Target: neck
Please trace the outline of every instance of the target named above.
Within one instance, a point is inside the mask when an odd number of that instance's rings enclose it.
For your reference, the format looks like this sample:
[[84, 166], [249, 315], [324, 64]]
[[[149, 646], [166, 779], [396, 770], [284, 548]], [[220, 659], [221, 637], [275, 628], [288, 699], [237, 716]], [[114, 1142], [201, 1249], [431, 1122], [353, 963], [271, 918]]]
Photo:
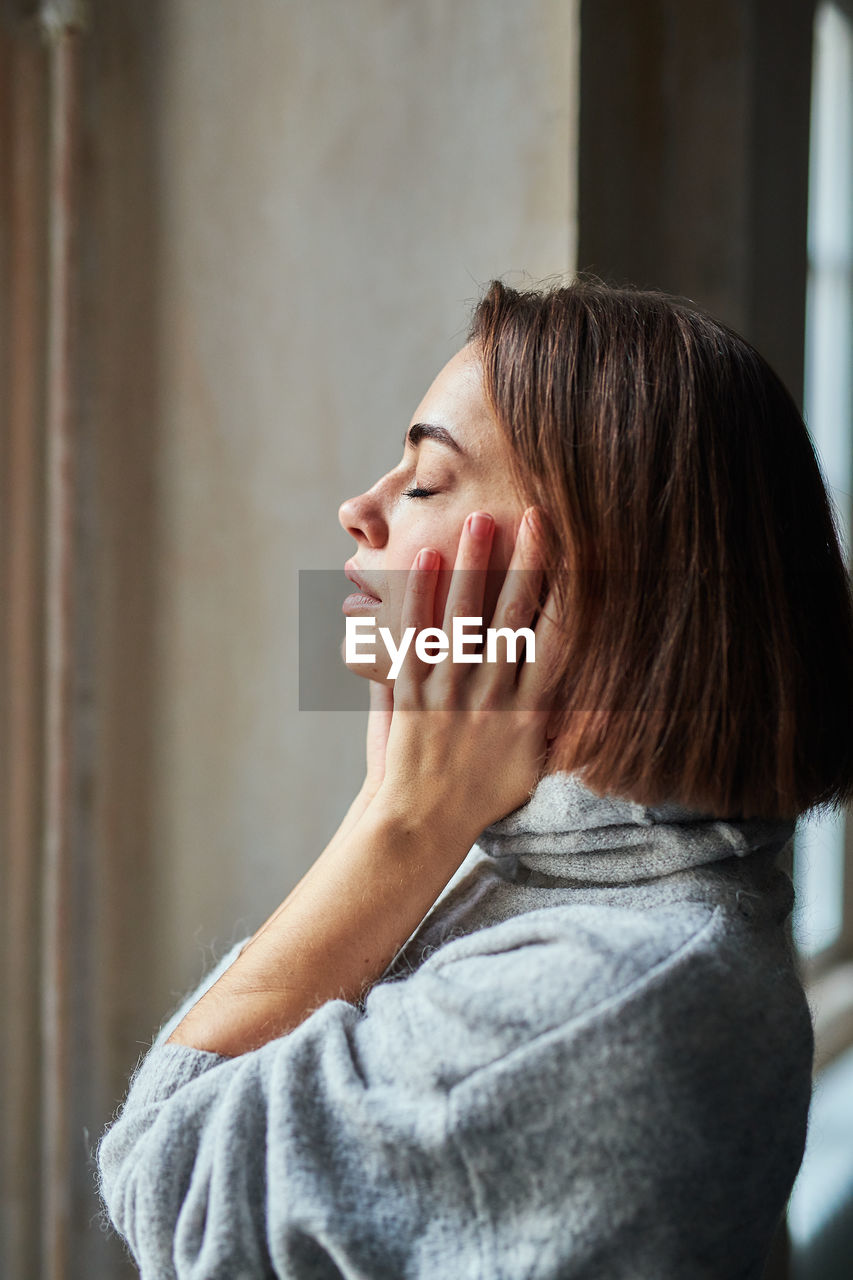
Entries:
[[513, 860], [535, 872], [576, 883], [614, 883], [649, 879], [734, 856], [742, 857], [759, 849], [780, 851], [793, 835], [794, 821], [767, 819], [732, 820], [715, 818], [674, 804], [646, 806], [615, 796], [600, 796], [585, 787], [576, 773], [557, 772], [542, 777], [527, 803], [489, 827], [481, 835], [476, 844], [492, 858]]

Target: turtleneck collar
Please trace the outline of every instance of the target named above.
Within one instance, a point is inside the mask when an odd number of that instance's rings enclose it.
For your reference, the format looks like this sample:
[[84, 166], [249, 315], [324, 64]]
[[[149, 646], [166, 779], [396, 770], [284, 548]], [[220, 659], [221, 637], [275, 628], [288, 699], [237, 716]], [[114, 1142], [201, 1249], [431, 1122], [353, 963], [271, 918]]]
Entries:
[[650, 807], [614, 796], [599, 796], [584, 786], [576, 774], [556, 773], [543, 776], [525, 804], [485, 829], [476, 843], [487, 855], [497, 860], [511, 859], [537, 873], [579, 883], [595, 884], [652, 879], [691, 867], [774, 847], [774, 852], [781, 850], [794, 833], [794, 821], [769, 819], [723, 820], [672, 804]]

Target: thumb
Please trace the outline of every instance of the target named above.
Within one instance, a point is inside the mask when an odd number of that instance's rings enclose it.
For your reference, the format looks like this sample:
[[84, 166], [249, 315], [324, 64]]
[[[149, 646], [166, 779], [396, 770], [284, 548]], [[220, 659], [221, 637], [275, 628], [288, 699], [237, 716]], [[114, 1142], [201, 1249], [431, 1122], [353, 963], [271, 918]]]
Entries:
[[369, 685], [369, 714], [390, 714], [393, 710], [393, 686], [384, 682], [370, 680]]

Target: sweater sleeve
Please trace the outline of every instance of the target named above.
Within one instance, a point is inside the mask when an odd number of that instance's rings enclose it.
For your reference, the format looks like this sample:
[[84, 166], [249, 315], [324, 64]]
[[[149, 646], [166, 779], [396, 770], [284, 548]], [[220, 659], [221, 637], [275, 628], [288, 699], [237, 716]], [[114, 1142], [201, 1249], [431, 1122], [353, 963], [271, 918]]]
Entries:
[[[134, 1074], [123, 1110], [99, 1143], [98, 1159], [101, 1194], [112, 1222], [125, 1238], [144, 1280], [232, 1280], [236, 1277], [336, 1277], [340, 1275], [440, 1275], [447, 1257], [477, 1249], [470, 1179], [449, 1130], [448, 1095], [442, 1087], [422, 1091], [398, 1064], [404, 1042], [412, 1052], [413, 1037], [399, 981], [379, 1014], [339, 1000], [328, 1001], [288, 1035], [234, 1059], [158, 1040]], [[383, 1062], [381, 1044], [396, 1041], [393, 1066]]]
[[155, 1043], [132, 1081], [122, 1113], [100, 1142], [101, 1196], [147, 1280], [213, 1280], [269, 1276], [316, 1280], [327, 1276], [500, 1277], [655, 1275], [655, 1280], [753, 1273], [729, 1269], [736, 1251], [753, 1266], [779, 1218], [802, 1152], [806, 1030], [795, 989], [780, 979], [769, 999], [756, 964], [738, 976], [719, 950], [725, 933], [719, 912], [693, 903], [666, 914], [591, 907], [537, 910], [446, 944], [408, 977], [377, 983], [360, 1008], [338, 999], [322, 1005], [290, 1034], [233, 1060], [183, 1046]]

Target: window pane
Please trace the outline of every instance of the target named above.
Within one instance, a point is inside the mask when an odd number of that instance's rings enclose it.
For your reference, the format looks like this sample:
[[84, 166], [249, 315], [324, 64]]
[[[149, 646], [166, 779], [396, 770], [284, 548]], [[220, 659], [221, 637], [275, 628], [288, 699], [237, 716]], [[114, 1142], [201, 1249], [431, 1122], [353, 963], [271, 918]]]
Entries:
[[[816, 15], [810, 153], [805, 399], [805, 415], [834, 504], [839, 536], [850, 561], [850, 516], [853, 386], [853, 35], [849, 19], [835, 4], [820, 4]], [[812, 955], [834, 942], [841, 929], [844, 845], [843, 819], [816, 815], [798, 824], [795, 842], [794, 876], [798, 899], [793, 922], [795, 941], [804, 954]]]
[[813, 955], [832, 943], [840, 932], [842, 920], [844, 829], [843, 817], [827, 818], [806, 816], [798, 821], [795, 836], [794, 876], [796, 899], [792, 923], [796, 945], [804, 955]]

